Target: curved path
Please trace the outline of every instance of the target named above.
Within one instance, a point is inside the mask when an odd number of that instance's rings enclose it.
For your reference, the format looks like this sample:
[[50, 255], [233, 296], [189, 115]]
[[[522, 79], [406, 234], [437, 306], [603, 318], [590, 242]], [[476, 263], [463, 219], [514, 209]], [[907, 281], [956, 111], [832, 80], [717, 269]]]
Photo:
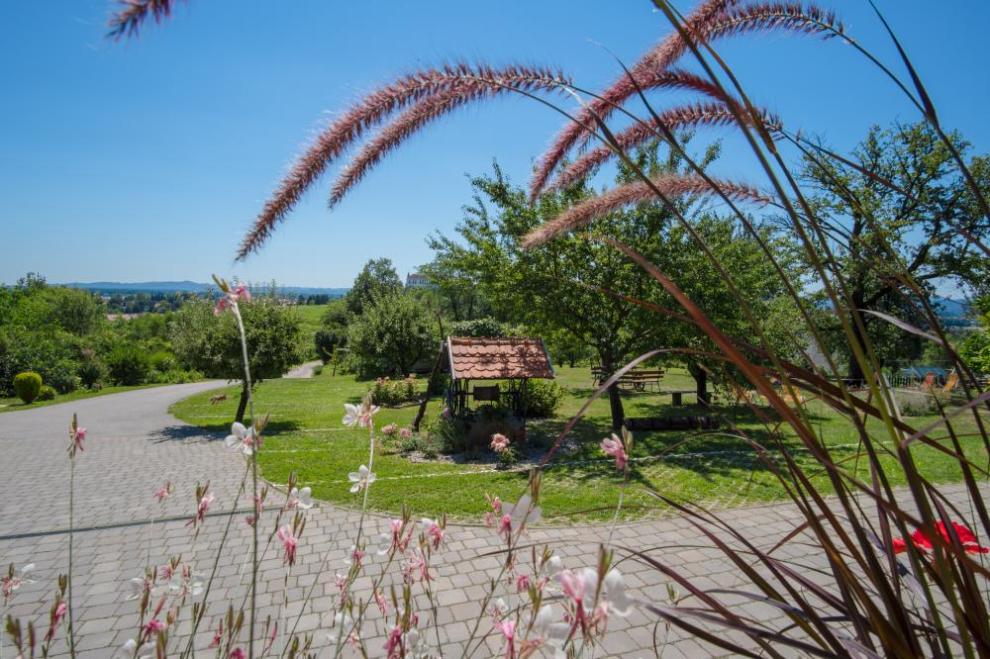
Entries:
[[[179, 554], [199, 573], [208, 575], [229, 522], [231, 531], [217, 568], [208, 614], [196, 641], [204, 649], [210, 642], [215, 616], [244, 601], [249, 576], [244, 570], [251, 546], [249, 528], [244, 522], [245, 496], [230, 517], [246, 465], [239, 454], [225, 449], [221, 439], [174, 419], [166, 410], [173, 402], [223, 383], [207, 382], [146, 389], [0, 415], [0, 566], [36, 563], [36, 580], [17, 591], [7, 612], [45, 626], [56, 576], [66, 569], [69, 545], [67, 431], [73, 412], [88, 430], [85, 449], [77, 459], [74, 552], [74, 601], [80, 656], [106, 657], [137, 632], [137, 603], [126, 599], [126, 581], [143, 574], [145, 565], [162, 563]], [[259, 618], [284, 616], [283, 630], [298, 618], [297, 631], [313, 633], [315, 647], [324, 649], [333, 620], [329, 612], [335, 593], [334, 574], [344, 572], [358, 521], [357, 513], [323, 505], [310, 510], [296, 565], [288, 577], [275, 547], [262, 562], [258, 590]], [[443, 656], [460, 657], [487, 592], [489, 579], [499, 572], [499, 557], [482, 555], [500, 547], [496, 534], [484, 527], [450, 526], [443, 550], [434, 558]], [[701, 588], [731, 588], [743, 585], [730, 563], [683, 520], [676, 518], [618, 526], [612, 544], [645, 549], [689, 575]], [[530, 540], [551, 545], [569, 568], [593, 564], [599, 543], [609, 537], [608, 527], [535, 528]], [[653, 656], [653, 622], [637, 611], [625, 619], [612, 617], [599, 656]], [[760, 544], [770, 547], [799, 523], [792, 508], [785, 504], [733, 510], [733, 523]], [[634, 596], [666, 604], [667, 583], [656, 571], [630, 561], [621, 566]], [[705, 656], [723, 652], [672, 632], [662, 646], [662, 657]], [[208, 481], [217, 498], [198, 534], [186, 523], [195, 508], [194, 487]], [[370, 655], [379, 657], [388, 629], [372, 605], [373, 616], [364, 631]], [[168, 479], [177, 486], [174, 495], [160, 506], [151, 494]], [[493, 656], [503, 649], [493, 634], [474, 656]], [[385, 520], [375, 516], [364, 522], [368, 538], [386, 530]], [[747, 605], [770, 624], [781, 612], [768, 606]], [[797, 543], [778, 552], [798, 557], [810, 553], [805, 544]], [[368, 597], [369, 577], [360, 578], [353, 591], [360, 597]], [[268, 534], [274, 522], [274, 511], [267, 510], [259, 528]], [[187, 610], [173, 635], [188, 635]], [[482, 636], [491, 632], [491, 619], [486, 617], [478, 628]], [[428, 605], [420, 603], [420, 620], [432, 618]], [[820, 556], [802, 556], [809, 562], [820, 562]], [[300, 615], [306, 592], [313, 594]]]

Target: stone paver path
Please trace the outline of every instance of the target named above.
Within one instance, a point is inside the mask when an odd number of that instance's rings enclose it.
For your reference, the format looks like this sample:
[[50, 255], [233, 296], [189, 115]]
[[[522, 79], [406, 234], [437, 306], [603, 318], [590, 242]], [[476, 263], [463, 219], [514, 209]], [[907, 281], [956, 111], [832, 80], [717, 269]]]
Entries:
[[306, 379], [314, 377], [314, 369], [324, 363], [320, 360], [316, 360], [301, 364], [292, 368], [282, 376], [285, 378], [296, 379]]
[[[242, 456], [224, 448], [221, 436], [210, 436], [169, 416], [169, 404], [221, 383], [197, 383], [135, 391], [0, 416], [0, 565], [36, 563], [36, 580], [17, 591], [8, 612], [44, 626], [55, 580], [68, 563], [68, 493], [67, 428], [73, 411], [90, 431], [76, 470], [75, 605], [80, 657], [108, 657], [137, 631], [136, 601], [125, 600], [127, 581], [143, 574], [145, 564], [163, 564], [169, 556], [180, 555], [204, 575], [209, 573], [226, 527], [231, 533], [217, 566], [208, 614], [195, 643], [204, 650], [211, 639], [215, 616], [244, 601], [249, 580], [250, 532], [244, 521], [248, 501], [241, 496], [236, 515], [229, 515], [246, 468]], [[311, 633], [320, 656], [330, 656], [327, 635], [334, 623], [329, 611], [336, 591], [335, 574], [344, 572], [358, 522], [358, 513], [323, 504], [310, 511], [296, 566], [287, 578], [280, 549], [273, 547], [262, 561], [258, 592], [261, 621], [269, 614], [284, 620], [282, 630], [298, 619], [297, 631]], [[432, 585], [439, 603], [440, 645], [446, 658], [462, 656], [491, 577], [498, 573], [499, 557], [485, 554], [500, 547], [494, 533], [483, 526], [450, 526], [444, 549], [435, 559], [437, 577]], [[612, 538], [613, 545], [639, 548], [693, 576], [701, 588], [734, 588], [743, 584], [734, 567], [682, 518], [619, 525]], [[643, 613], [635, 612], [627, 618], [610, 618], [608, 635], [596, 656], [652, 656], [655, 639], [663, 657], [696, 657], [725, 653], [675, 631], [668, 635]], [[550, 545], [571, 568], [592, 564], [598, 548], [610, 533], [606, 526], [589, 527], [543, 527], [532, 530], [529, 540]], [[784, 504], [733, 510], [732, 521], [762, 548], [771, 547], [799, 523], [793, 507]], [[665, 604], [668, 582], [655, 570], [631, 559], [620, 565], [633, 596]], [[216, 498], [209, 517], [197, 536], [186, 522], [195, 506], [193, 487], [208, 480]], [[387, 628], [374, 606], [364, 633], [371, 656], [381, 656]], [[824, 562], [804, 544], [796, 541], [781, 551], [812, 569]], [[490, 635], [474, 656], [496, 656], [503, 648], [491, 630], [491, 619], [485, 616], [479, 628], [480, 636]], [[176, 485], [176, 493], [160, 506], [151, 495], [167, 479]], [[746, 612], [767, 620], [781, 617], [779, 610], [750, 602]], [[370, 538], [386, 530], [386, 519], [373, 515], [364, 523]], [[371, 585], [368, 576], [360, 578], [354, 592], [365, 597]], [[177, 625], [176, 636], [189, 635], [188, 611]], [[259, 528], [269, 532], [274, 512], [267, 510]], [[950, 497], [963, 500], [961, 488], [949, 487]], [[421, 619], [433, 615], [421, 600]], [[58, 642], [55, 653], [65, 653], [64, 643]], [[303, 601], [311, 590], [313, 595], [303, 611]]]

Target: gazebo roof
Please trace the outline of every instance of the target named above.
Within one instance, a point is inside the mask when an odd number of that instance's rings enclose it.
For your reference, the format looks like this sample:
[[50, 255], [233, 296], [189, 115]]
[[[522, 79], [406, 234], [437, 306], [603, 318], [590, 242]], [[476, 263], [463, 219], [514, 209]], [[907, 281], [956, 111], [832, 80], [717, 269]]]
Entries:
[[449, 358], [449, 365], [452, 379], [496, 380], [501, 379], [554, 379], [554, 372], [547, 352], [542, 340], [538, 338], [448, 337], [446, 346]]

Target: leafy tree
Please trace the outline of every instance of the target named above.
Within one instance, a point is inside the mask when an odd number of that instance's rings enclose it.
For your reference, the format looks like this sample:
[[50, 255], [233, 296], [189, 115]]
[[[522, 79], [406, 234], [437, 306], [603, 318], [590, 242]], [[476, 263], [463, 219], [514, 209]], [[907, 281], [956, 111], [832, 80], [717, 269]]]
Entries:
[[[831, 220], [836, 260], [832, 267], [839, 269], [848, 289], [848, 319], [858, 343], [863, 344], [862, 324], [882, 364], [894, 357], [915, 357], [922, 351], [918, 338], [899, 330], [877, 317], [857, 310], [871, 310], [889, 314], [923, 327], [928, 327], [908, 281], [920, 287], [926, 296], [937, 282], [952, 282], [964, 288], [978, 288], [986, 278], [986, 259], [975, 243], [990, 238], [990, 222], [980, 211], [977, 202], [947, 148], [926, 123], [882, 129], [874, 126], [852, 155], [857, 167], [819, 156], [807, 160], [803, 176], [817, 192], [814, 200], [822, 215]], [[835, 322], [831, 332], [838, 337], [838, 347], [848, 356], [848, 377], [855, 381], [863, 380], [863, 371]], [[990, 193], [990, 160], [984, 156], [970, 158], [968, 164], [981, 188]], [[964, 155], [970, 146], [955, 134], [950, 137]]]
[[[742, 310], [684, 229], [680, 227], [669, 210], [657, 203], [647, 203], [626, 211], [610, 213], [585, 228], [528, 251], [520, 248], [520, 241], [528, 232], [594, 193], [582, 184], [561, 192], [544, 194], [534, 206], [523, 189], [510, 185], [496, 165], [494, 175], [472, 179], [477, 196], [457, 230], [460, 240], [435, 235], [431, 240], [437, 266], [458, 274], [481, 290], [501, 316], [525, 323], [553, 344], [566, 347], [573, 355], [581, 355], [581, 347], [596, 356], [605, 372], [613, 372], [641, 352], [658, 347], [699, 347], [705, 343], [692, 326], [657, 320], [656, 313], [607, 293], [611, 292], [670, 307], [675, 306], [645, 271], [599, 239], [612, 236], [637, 250], [668, 273], [721, 326], [741, 327]], [[730, 222], [709, 218], [698, 226], [705, 238], [714, 242], [717, 254], [731, 263], [730, 269], [744, 279], [754, 304], [775, 298], [779, 293], [772, 270], [755, 243], [732, 231]], [[678, 171], [684, 166], [678, 157], [653, 145], [637, 153], [640, 166], [654, 174]], [[696, 197], [688, 195], [674, 201], [685, 216], [704, 216], [704, 208]], [[608, 391], [613, 425], [619, 428], [625, 417], [617, 386]], [[707, 400], [707, 373], [698, 357], [686, 360], [698, 380], [699, 396]], [[706, 165], [718, 155], [714, 147], [701, 159]], [[619, 181], [630, 180], [632, 174], [620, 167]], [[566, 334], [572, 343], [561, 340]]]
[[[236, 416], [236, 421], [243, 421], [248, 398], [247, 382], [243, 380], [242, 350], [235, 318], [229, 313], [214, 315], [211, 304], [205, 300], [186, 303], [176, 314], [170, 328], [170, 333], [176, 356], [184, 367], [201, 371], [205, 376], [244, 381]], [[253, 302], [241, 304], [247, 340], [251, 376], [255, 384], [267, 379], [279, 377], [299, 360], [298, 348], [301, 329], [299, 318], [292, 308], [281, 305], [273, 298], [256, 298]]]
[[366, 306], [373, 302], [377, 298], [401, 291], [403, 287], [401, 280], [390, 259], [386, 258], [379, 258], [368, 261], [354, 280], [352, 287], [345, 298], [348, 312], [357, 315], [362, 314]]
[[982, 374], [990, 374], [990, 296], [978, 298], [974, 306], [982, 312], [979, 318], [980, 328], [967, 334], [956, 346], [960, 356], [974, 372]]
[[317, 355], [324, 363], [328, 363], [336, 351], [345, 348], [347, 343], [348, 327], [354, 316], [348, 310], [345, 300], [338, 299], [330, 302], [321, 319], [321, 324], [314, 335], [314, 342]]
[[433, 330], [433, 324], [427, 311], [410, 293], [394, 292], [375, 299], [351, 325], [348, 340], [349, 355], [355, 369], [361, 376], [368, 377], [387, 375], [401, 377], [408, 375], [419, 361], [436, 353], [438, 338]]

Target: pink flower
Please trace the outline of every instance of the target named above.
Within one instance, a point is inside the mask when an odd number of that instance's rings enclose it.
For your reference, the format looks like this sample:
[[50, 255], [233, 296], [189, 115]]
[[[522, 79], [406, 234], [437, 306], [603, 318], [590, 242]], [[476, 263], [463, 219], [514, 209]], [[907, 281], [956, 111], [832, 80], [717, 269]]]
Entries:
[[245, 522], [247, 526], [252, 527], [255, 525], [257, 519], [255, 515], [249, 515], [245, 516]]
[[251, 299], [251, 295], [249, 289], [244, 285], [239, 285], [230, 295], [234, 301], [242, 300], [248, 303]]
[[515, 622], [511, 620], [502, 620], [495, 623], [495, 628], [502, 633], [507, 643], [505, 655], [507, 659], [511, 659], [515, 657], [514, 638], [515, 640]]
[[516, 586], [517, 592], [524, 592], [529, 590], [530, 584], [530, 580], [528, 575], [521, 574], [517, 576], [516, 582]]
[[293, 565], [295, 561], [298, 540], [294, 534], [292, 528], [288, 525], [284, 525], [277, 531], [277, 537], [283, 544], [285, 555], [284, 561], [290, 565]]
[[65, 616], [67, 612], [67, 606], [66, 602], [62, 601], [57, 606], [54, 613], [53, 620], [53, 625], [57, 626]]
[[490, 446], [493, 451], [498, 454], [504, 454], [509, 448], [510, 442], [509, 438], [502, 434], [497, 433], [492, 435]]
[[620, 470], [625, 470], [628, 462], [628, 458], [621, 440], [617, 435], [613, 433], [610, 438], [603, 439], [601, 443], [601, 448], [604, 454], [615, 459], [616, 468]]
[[424, 517], [421, 522], [424, 528], [426, 535], [430, 542], [434, 550], [438, 549], [444, 538], [445, 532], [436, 521]]
[[388, 659], [396, 659], [403, 656], [404, 654], [402, 647], [402, 631], [401, 626], [396, 625], [390, 633], [384, 646]]
[[359, 569], [362, 565], [363, 559], [365, 556], [365, 552], [355, 547], [352, 548], [351, 559], [352, 563]]
[[207, 513], [211, 504], [215, 500], [215, 496], [211, 492], [206, 492], [201, 497], [198, 503], [196, 513], [193, 519], [188, 522], [187, 525], [194, 524], [204, 521]]
[[160, 503], [171, 496], [173, 488], [171, 481], [166, 481], [164, 485], [159, 489], [153, 495], [157, 500]]
[[159, 580], [164, 582], [171, 580], [174, 574], [174, 569], [171, 564], [167, 564], [160, 567], [158, 572]]
[[384, 594], [381, 590], [376, 589], [374, 594], [374, 598], [382, 616], [387, 615], [388, 607], [387, 599]]
[[396, 423], [390, 423], [382, 428], [382, 434], [386, 436], [391, 436], [396, 434], [399, 429]]
[[87, 429], [84, 427], [77, 427], [72, 431], [71, 435], [76, 448], [80, 451], [84, 451], [83, 444], [87, 434]]
[[166, 624], [158, 619], [157, 618], [153, 618], [146, 623], [144, 627], [144, 631], [147, 636], [157, 635], [166, 628]]
[[398, 432], [400, 439], [409, 439], [414, 435], [411, 429], [407, 427], [402, 427]]
[[374, 415], [380, 410], [379, 406], [372, 405], [367, 398], [361, 405], [356, 405], [345, 403], [345, 415], [343, 419], [343, 424], [350, 427], [357, 426], [361, 428], [371, 428]]
[[228, 659], [245, 659], [245, 654], [243, 650], [239, 647], [232, 650], [231, 651], [228, 656]]
[[223, 621], [222, 618], [219, 622], [218, 627], [214, 634], [213, 638], [208, 648], [218, 648], [221, 642], [223, 634]]

